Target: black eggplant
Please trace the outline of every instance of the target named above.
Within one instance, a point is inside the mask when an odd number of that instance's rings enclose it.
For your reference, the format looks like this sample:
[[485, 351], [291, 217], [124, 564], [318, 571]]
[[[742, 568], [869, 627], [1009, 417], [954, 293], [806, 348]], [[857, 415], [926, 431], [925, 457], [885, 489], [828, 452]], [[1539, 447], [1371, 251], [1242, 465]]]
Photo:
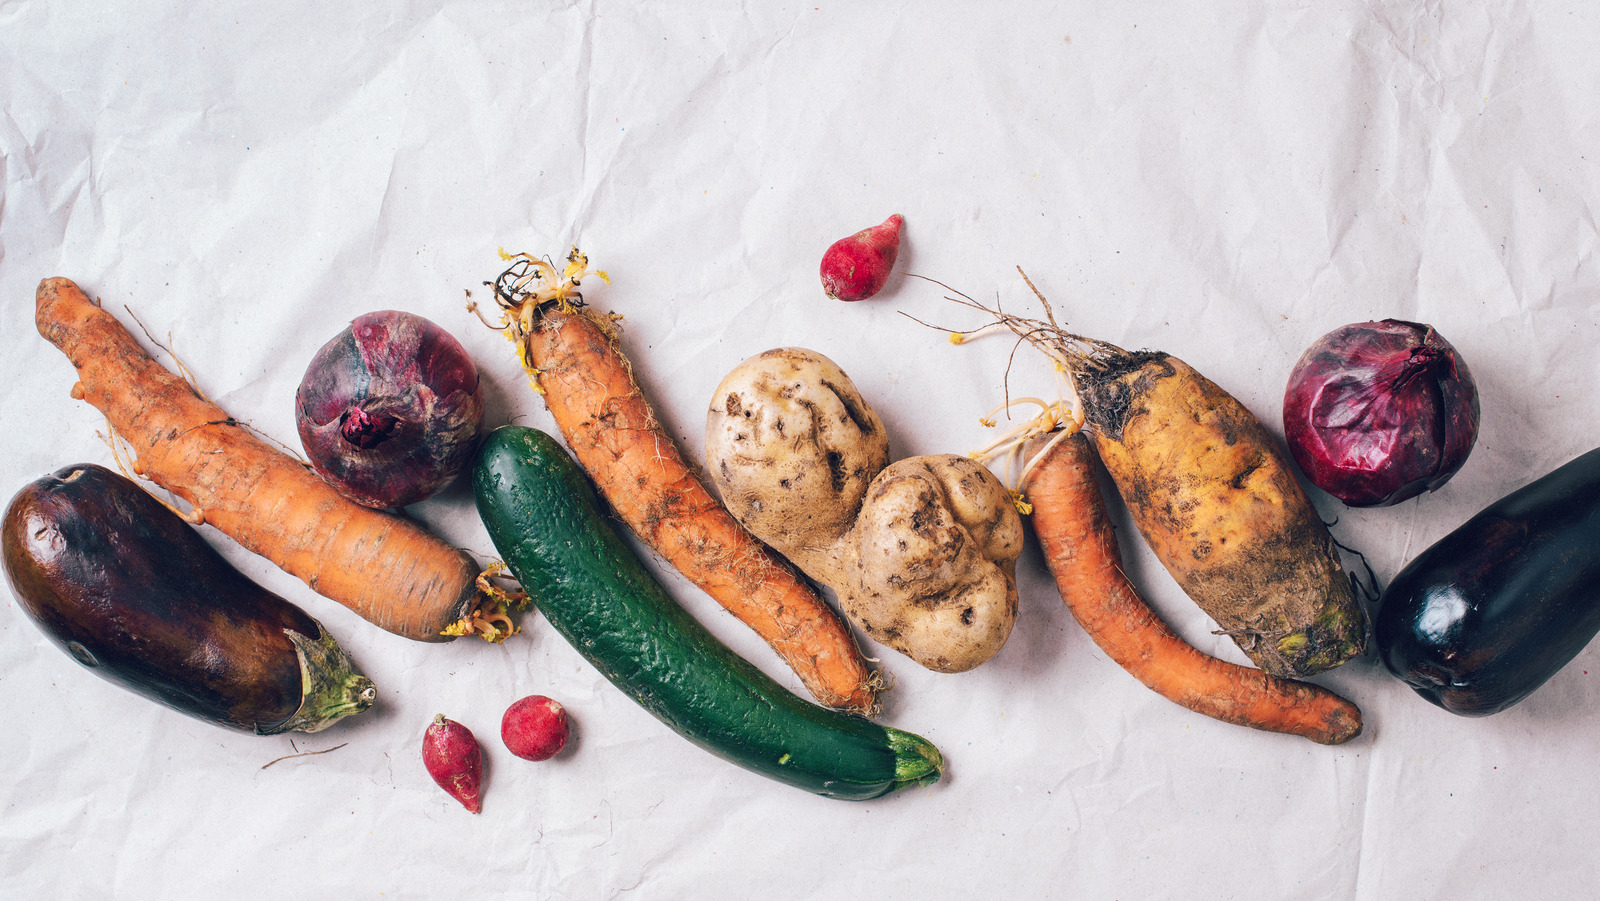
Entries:
[[1420, 554], [1396, 576], [1380, 598], [1375, 619], [1375, 642], [1386, 667], [1423, 697], [1448, 711], [1467, 716], [1489, 715], [1510, 707], [1542, 685], [1584, 648], [1600, 628], [1600, 449], [1592, 450], [1496, 502]]
[[130, 480], [101, 466], [86, 464], [63, 468], [24, 487], [9, 503], [0, 532], [4, 569], [19, 606], [55, 644], [96, 674], [177, 710], [220, 725], [261, 734], [319, 730], [372, 704], [375, 688], [314, 618], [241, 574], [182, 519]]

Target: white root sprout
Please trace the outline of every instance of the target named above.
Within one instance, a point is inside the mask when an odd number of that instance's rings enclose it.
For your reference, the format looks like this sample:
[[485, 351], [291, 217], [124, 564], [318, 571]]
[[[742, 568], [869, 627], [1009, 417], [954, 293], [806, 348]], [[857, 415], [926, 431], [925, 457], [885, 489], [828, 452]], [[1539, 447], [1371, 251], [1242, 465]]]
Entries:
[[[980, 422], [987, 427], [995, 427], [997, 415], [1019, 406], [1035, 406], [1039, 412], [1027, 420], [1006, 430], [992, 443], [969, 454], [993, 470], [997, 462], [1005, 471], [1000, 474], [1021, 513], [1032, 512], [1021, 490], [1031, 472], [1056, 444], [1085, 427], [1086, 413], [1079, 389], [1079, 377], [1102, 372], [1128, 359], [1129, 353], [1116, 345], [1066, 332], [1056, 321], [1049, 302], [1019, 267], [1018, 272], [1044, 308], [1044, 320], [1018, 316], [1001, 310], [998, 303], [992, 308], [949, 286], [928, 278], [955, 295], [945, 298], [994, 317], [993, 323], [965, 332], [946, 329], [953, 344], [964, 344], [995, 333], [1009, 332], [1017, 337], [1017, 344], [1029, 343], [1054, 361], [1059, 397], [1051, 402], [1035, 397], [1009, 398]], [[1036, 439], [1049, 439], [1029, 454], [1027, 445]]]

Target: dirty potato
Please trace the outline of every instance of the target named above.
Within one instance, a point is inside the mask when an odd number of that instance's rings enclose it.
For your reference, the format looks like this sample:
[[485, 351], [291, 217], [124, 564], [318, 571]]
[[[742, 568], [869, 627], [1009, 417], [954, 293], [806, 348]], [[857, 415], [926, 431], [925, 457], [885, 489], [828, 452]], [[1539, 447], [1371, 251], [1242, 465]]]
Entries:
[[709, 410], [706, 443], [710, 473], [729, 508], [749, 531], [836, 593], [843, 612], [869, 636], [937, 672], [964, 672], [993, 657], [1008, 638], [1018, 608], [1013, 567], [1022, 545], [1021, 521], [1000, 481], [979, 464], [954, 454], [911, 457], [888, 466], [888, 441], [882, 423], [840, 368], [817, 352], [784, 347], [750, 358], [729, 374], [718, 387]]
[[1006, 643], [1018, 612], [1014, 568], [1024, 540], [1020, 518], [1003, 484], [983, 466], [965, 457], [947, 454], [909, 457], [890, 465], [873, 480], [851, 536], [848, 556], [856, 565], [848, 584], [835, 587], [845, 614], [869, 634], [935, 672], [963, 672], [988, 660]]
[[725, 504], [745, 528], [810, 574], [814, 555], [826, 560], [827, 552], [850, 529], [872, 478], [889, 463], [888, 437], [881, 421], [840, 368], [825, 356], [797, 348], [778, 348], [746, 360], [723, 379], [713, 398], [708, 415], [706, 446], [711, 473]]

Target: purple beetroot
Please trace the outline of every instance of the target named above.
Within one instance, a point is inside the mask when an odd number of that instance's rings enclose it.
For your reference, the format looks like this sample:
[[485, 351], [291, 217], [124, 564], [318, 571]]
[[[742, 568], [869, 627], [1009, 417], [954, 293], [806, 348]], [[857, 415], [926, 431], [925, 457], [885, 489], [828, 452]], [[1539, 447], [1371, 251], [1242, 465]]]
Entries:
[[827, 297], [844, 301], [860, 301], [872, 297], [884, 287], [897, 258], [904, 218], [895, 213], [882, 223], [835, 242], [824, 254], [820, 269], [822, 283]]
[[434, 495], [453, 479], [467, 462], [481, 432], [484, 410], [476, 367], [462, 345], [448, 332], [421, 316], [399, 311], [381, 311], [362, 315], [315, 354], [296, 394], [296, 422], [303, 446], [316, 472], [347, 497], [373, 508], [399, 508]]
[[423, 762], [429, 774], [440, 787], [457, 800], [470, 812], [475, 814], [481, 811], [481, 780], [482, 774], [481, 749], [473, 734], [467, 727], [440, 714], [436, 716], [424, 735], [422, 750]]

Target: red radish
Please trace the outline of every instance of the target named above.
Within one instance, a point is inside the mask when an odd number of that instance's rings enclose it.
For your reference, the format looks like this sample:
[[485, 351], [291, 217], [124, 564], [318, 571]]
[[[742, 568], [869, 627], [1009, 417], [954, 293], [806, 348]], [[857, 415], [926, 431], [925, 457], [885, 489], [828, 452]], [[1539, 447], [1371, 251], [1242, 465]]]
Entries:
[[569, 734], [569, 719], [563, 706], [558, 702], [542, 695], [533, 695], [514, 702], [505, 712], [502, 721], [502, 738], [507, 748], [519, 758], [536, 761], [547, 760], [561, 751], [567, 742]]
[[867, 299], [878, 293], [886, 282], [898, 255], [903, 219], [900, 214], [894, 214], [882, 223], [835, 242], [824, 254], [820, 267], [822, 283], [828, 297], [844, 301], [858, 301]]
[[480, 747], [471, 730], [441, 714], [436, 716], [426, 732], [423, 741], [423, 761], [428, 772], [437, 784], [458, 801], [470, 812], [475, 814], [481, 811], [480, 791], [482, 767]]

